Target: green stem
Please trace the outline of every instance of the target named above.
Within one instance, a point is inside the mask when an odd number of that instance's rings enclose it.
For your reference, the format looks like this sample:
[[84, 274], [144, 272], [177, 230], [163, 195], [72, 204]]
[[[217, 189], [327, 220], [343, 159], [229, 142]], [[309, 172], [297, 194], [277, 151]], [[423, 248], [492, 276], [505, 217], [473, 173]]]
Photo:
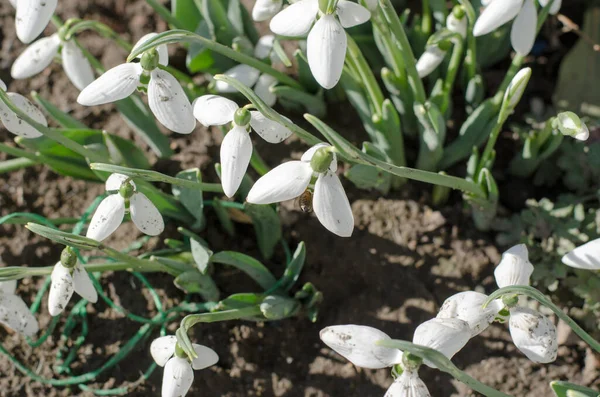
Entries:
[[192, 189], [198, 189], [207, 192], [223, 193], [223, 190], [221, 184], [196, 182], [181, 178], [172, 177], [155, 171], [131, 168], [103, 163], [90, 163], [90, 169], [97, 171], [102, 171], [122, 174], [134, 178], [139, 178], [151, 182], [161, 182]]
[[115, 41], [118, 45], [127, 51], [131, 51], [133, 47], [130, 43], [123, 39], [112, 29], [107, 25], [103, 23], [93, 20], [86, 20], [79, 22], [70, 27], [66, 35], [65, 36], [65, 40], [71, 40], [75, 34], [85, 30], [92, 30], [98, 33], [104, 37], [108, 38]]
[[168, 9], [156, 0], [145, 0], [156, 12], [158, 14], [170, 25], [175, 27], [178, 29], [185, 29], [185, 27], [178, 19], [174, 17]]
[[61, 144], [67, 148], [70, 149], [91, 161], [103, 161], [105, 157], [81, 145], [74, 141], [69, 139], [54, 129], [45, 126], [37, 122], [16, 106], [13, 103], [8, 96], [6, 92], [0, 89], [0, 100], [5, 103], [8, 108], [17, 115], [17, 117], [25, 122], [47, 137]]
[[379, 5], [389, 25], [390, 30], [398, 44], [398, 50], [404, 58], [410, 84], [413, 90], [416, 102], [423, 103], [426, 101], [426, 93], [422, 81], [419, 76], [416, 67], [416, 62], [415, 57], [401, 22], [390, 0], [380, 0]]
[[186, 316], [181, 322], [181, 326], [186, 332], [196, 324], [201, 323], [209, 323], [241, 319], [263, 314], [261, 313], [260, 306], [256, 305], [239, 309], [235, 309], [209, 313], [194, 314]]
[[359, 47], [349, 34], [346, 34], [347, 38], [348, 46], [347, 58], [351, 59], [356, 70], [372, 104], [374, 114], [381, 115], [383, 102], [385, 98], [374, 76], [371, 68], [365, 59]]
[[490, 133], [490, 135], [480, 159], [477, 171], [475, 174], [475, 176], [479, 174], [479, 172], [485, 165], [489, 160], [494, 150], [495, 144], [502, 129], [504, 122], [499, 119], [495, 124], [493, 129]]
[[36, 154], [11, 146], [1, 143], [0, 144], [0, 152], [6, 153], [12, 156], [22, 158], [29, 159], [27, 160], [38, 162], [39, 160]]
[[17, 158], [13, 159], [7, 160], [0, 162], [0, 174], [11, 172], [28, 167], [39, 164], [39, 161], [35, 161], [24, 158]]
[[422, 0], [422, 14], [421, 29], [425, 36], [429, 36], [431, 34], [432, 28], [432, 17], [429, 0]]
[[290, 76], [275, 69], [269, 65], [255, 58], [234, 50], [228, 47], [194, 33], [183, 30], [172, 30], [170, 31], [161, 33], [148, 41], [139, 47], [129, 55], [128, 61], [134, 59], [139, 55], [159, 45], [180, 42], [185, 42], [198, 43], [213, 51], [229, 58], [237, 62], [245, 64], [274, 77], [280, 82], [304, 92], [304, 89], [302, 85]]
[[468, 22], [467, 35], [467, 49], [466, 56], [464, 64], [466, 67], [468, 78], [469, 81], [476, 75], [477, 71], [476, 43], [476, 39], [472, 33], [475, 23], [477, 19], [477, 15], [474, 8], [469, 0], [459, 0], [459, 2], [464, 8], [467, 18]]
[[[50, 223], [56, 225], [69, 225], [76, 224], [81, 220], [78, 218], [64, 217], [66, 218], [49, 218], [45, 220]], [[24, 225], [31, 221], [31, 219], [24, 217], [15, 216], [10, 219], [1, 223], [4, 224], [13, 224]], [[10, 215], [16, 215], [14, 213]]]
[[582, 328], [570, 317], [558, 307], [548, 298], [542, 293], [536, 289], [530, 286], [522, 286], [516, 285], [499, 289], [490, 295], [484, 304], [484, 308], [495, 299], [499, 298], [504, 295], [514, 293], [525, 295], [536, 300], [553, 311], [555, 315], [565, 322], [573, 331], [593, 349], [600, 354], [600, 343], [597, 341]]
[[463, 61], [464, 45], [464, 40], [461, 35], [456, 35], [452, 41], [454, 44], [454, 46], [449, 64], [448, 72], [447, 72], [443, 88], [446, 99], [443, 104], [442, 108], [440, 110], [443, 115], [446, 111], [448, 106], [451, 98], [452, 90], [462, 59]]

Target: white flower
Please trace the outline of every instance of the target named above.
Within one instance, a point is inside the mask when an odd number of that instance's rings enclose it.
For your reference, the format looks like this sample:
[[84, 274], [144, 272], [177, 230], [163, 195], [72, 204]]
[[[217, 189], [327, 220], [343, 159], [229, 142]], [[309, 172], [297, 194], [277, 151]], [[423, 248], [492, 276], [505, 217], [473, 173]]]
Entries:
[[[184, 134], [190, 134], [196, 126], [191, 104], [185, 92], [175, 77], [166, 71], [158, 68], [158, 65], [168, 66], [168, 58], [165, 45], [157, 47], [158, 59], [157, 64], [149, 66], [147, 70], [143, 68], [141, 63], [125, 63], [110, 69], [89, 85], [81, 92], [77, 100], [81, 104], [87, 106], [99, 105], [114, 102], [125, 98], [134, 93], [138, 87], [142, 86], [140, 79], [144, 76], [150, 78], [147, 89], [150, 109], [161, 124], [172, 131]], [[151, 32], [140, 39], [134, 48], [138, 47], [143, 43], [157, 34]]]
[[[105, 184], [106, 191], [116, 191], [116, 193], [108, 196], [102, 200], [91, 220], [86, 236], [98, 241], [102, 241], [115, 231], [121, 223], [126, 213], [126, 201], [129, 202], [129, 212], [133, 222], [141, 232], [151, 236], [158, 236], [164, 229], [164, 222], [160, 213], [154, 204], [142, 193], [137, 191], [135, 183], [124, 175], [115, 173], [110, 175]], [[120, 191], [126, 180], [128, 185], [131, 196], [127, 197], [122, 196]]]
[[205, 346], [197, 344], [191, 344], [198, 357], [190, 362], [188, 358], [178, 357], [175, 352], [177, 341], [176, 336], [164, 336], [156, 339], [152, 342], [150, 349], [152, 357], [159, 366], [164, 367], [161, 397], [184, 397], [189, 390], [193, 382], [194, 375], [193, 370], [199, 370], [207, 368], [217, 363], [219, 358], [217, 354], [211, 349]]
[[46, 68], [59, 53], [61, 53], [63, 69], [70, 80], [79, 90], [83, 90], [89, 84], [94, 81], [94, 74], [93, 69], [90, 63], [76, 43], [72, 40], [62, 42], [58, 34], [54, 34], [48, 37], [40, 39], [26, 48], [15, 61], [11, 69], [11, 76], [15, 79], [25, 79], [33, 76], [39, 73]]
[[389, 367], [402, 362], [402, 352], [397, 349], [392, 349], [376, 345], [376, 341], [392, 339], [388, 335], [381, 331], [372, 327], [357, 325], [341, 325], [327, 327], [320, 331], [320, 339], [328, 346], [358, 367], [373, 369], [377, 369]]
[[334, 152], [328, 168], [321, 172], [316, 172], [311, 165], [311, 161], [319, 149], [331, 147], [330, 145], [322, 143], [314, 146], [304, 153], [300, 161], [292, 161], [284, 163], [271, 170], [257, 181], [248, 194], [247, 201], [256, 204], [269, 204], [293, 199], [304, 193], [311, 183], [312, 178], [316, 173], [317, 179], [314, 187], [313, 202], [313, 209], [318, 219], [325, 228], [337, 235], [343, 237], [351, 236], [354, 226], [354, 219], [348, 199], [341, 183], [336, 173], [337, 167], [337, 160]]
[[15, 21], [17, 37], [24, 43], [28, 43], [34, 40], [45, 29], [53, 15], [57, 5], [57, 0], [11, 0], [11, 4], [16, 7], [16, 14]]
[[501, 301], [495, 300], [489, 303], [485, 310], [482, 307], [488, 296], [484, 294], [472, 291], [464, 291], [456, 294], [446, 299], [440, 309], [437, 318], [457, 318], [464, 321], [468, 324], [471, 331], [471, 338], [484, 331], [495, 319], [497, 314], [503, 307]]
[[429, 392], [424, 382], [419, 378], [417, 370], [405, 369], [399, 377], [395, 380], [387, 391], [384, 397], [431, 397]]
[[[43, 135], [43, 134], [27, 123], [22, 120], [18, 115], [8, 108], [4, 102], [0, 100], [0, 119], [5, 128], [10, 132], [16, 135], [26, 138], [37, 138]], [[6, 93], [15, 106], [20, 109], [35, 121], [45, 126], [49, 125], [43, 113], [26, 98], [20, 94], [14, 93]], [[6, 84], [0, 79], [0, 89], [6, 92]]]
[[283, 0], [257, 0], [254, 5], [252, 12], [252, 19], [257, 22], [265, 21], [271, 18], [278, 13], [281, 9], [283, 5]]
[[594, 270], [600, 270], [600, 239], [596, 239], [574, 249], [562, 257], [562, 262], [566, 265], [577, 269]]
[[221, 163], [221, 179], [224, 192], [228, 197], [232, 197], [237, 191], [246, 172], [253, 150], [252, 142], [248, 132], [249, 126], [269, 143], [279, 143], [288, 138], [293, 133], [282, 125], [267, 118], [258, 111], [252, 111], [247, 125], [237, 125], [234, 121], [234, 116], [239, 108], [236, 103], [228, 99], [215, 95], [205, 95], [196, 99], [193, 106], [196, 119], [205, 126], [222, 125], [233, 122], [233, 127], [225, 136], [221, 145], [220, 155]]
[[270, 22], [270, 30], [279, 35], [295, 37], [308, 35], [307, 42], [307, 58], [312, 73], [317, 82], [326, 89], [333, 88], [338, 82], [341, 77], [344, 64], [347, 46], [347, 38], [344, 29], [364, 23], [370, 19], [370, 12], [365, 7], [347, 0], [339, 0], [336, 10], [331, 14], [321, 15], [319, 19], [314, 23], [319, 13], [319, 0], [300, 0], [277, 14]]
[[529, 261], [527, 248], [524, 244], [520, 244], [513, 247], [503, 253], [501, 261], [494, 271], [494, 277], [499, 288], [516, 285], [529, 285], [530, 281], [530, 277], [534, 269], [533, 265]]
[[585, 123], [580, 119], [578, 115], [574, 113], [569, 111], [565, 111], [558, 114], [553, 124], [553, 128], [558, 129], [562, 134], [566, 136], [570, 136], [576, 139], [576, 140], [585, 141], [590, 137], [589, 129]]
[[51, 282], [48, 301], [48, 308], [50, 315], [54, 316], [58, 315], [64, 310], [70, 299], [74, 291], [89, 302], [96, 303], [98, 296], [92, 282], [87, 272], [78, 261], [72, 269], [67, 268], [59, 261], [55, 266], [51, 275]]
[[39, 329], [38, 323], [35, 317], [30, 311], [27, 305], [20, 297], [15, 294], [17, 283], [15, 279], [10, 281], [0, 282], [0, 322], [10, 328], [18, 332], [30, 337], [36, 334]]
[[517, 307], [510, 310], [509, 328], [513, 341], [518, 349], [522, 352], [532, 361], [538, 363], [548, 363], [556, 360], [558, 347], [557, 334], [556, 328], [550, 320], [539, 312], [528, 308]]
[[511, 39], [512, 45], [516, 52], [522, 55], [527, 55], [533, 47], [537, 30], [537, 11], [533, 0], [494, 0], [486, 7], [476, 22], [473, 32], [474, 36], [481, 36], [489, 33], [508, 22], [514, 19], [514, 21], [511, 32]]
[[[413, 343], [431, 348], [440, 352], [450, 359], [460, 350], [466, 345], [471, 336], [471, 330], [468, 323], [457, 318], [433, 318], [419, 325], [415, 331], [413, 338]], [[427, 360], [423, 360], [425, 364], [433, 368], [437, 367]]]

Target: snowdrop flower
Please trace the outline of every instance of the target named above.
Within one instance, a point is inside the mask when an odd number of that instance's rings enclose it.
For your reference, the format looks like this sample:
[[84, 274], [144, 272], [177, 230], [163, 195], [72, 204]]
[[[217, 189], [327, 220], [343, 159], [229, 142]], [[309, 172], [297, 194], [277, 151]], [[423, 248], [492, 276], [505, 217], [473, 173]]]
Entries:
[[[548, 363], [554, 361], [557, 356], [558, 346], [556, 326], [549, 319], [537, 311], [527, 308], [518, 306], [518, 300], [515, 299], [512, 304], [507, 304], [510, 313], [509, 328], [515, 346], [532, 361], [538, 363]], [[533, 271], [533, 267], [529, 261], [526, 245], [517, 245], [504, 253], [501, 262], [494, 273], [497, 283], [500, 288], [513, 285], [529, 285], [529, 279]]]
[[[270, 23], [270, 30], [278, 35], [296, 37], [308, 35], [307, 42], [307, 58], [312, 73], [317, 82], [323, 87], [327, 89], [333, 88], [338, 82], [341, 77], [345, 59], [347, 46], [347, 39], [344, 28], [349, 28], [364, 23], [370, 19], [370, 11], [359, 4], [346, 0], [339, 0], [336, 8], [331, 14], [319, 9], [319, 0], [299, 0], [274, 16]], [[319, 15], [319, 19], [315, 22]]]
[[151, 236], [158, 236], [164, 229], [164, 222], [160, 213], [154, 204], [142, 193], [137, 191], [136, 184], [126, 176], [121, 174], [114, 173], [110, 175], [105, 184], [106, 190], [116, 192], [104, 198], [96, 210], [90, 222], [86, 237], [99, 241], [102, 241], [115, 231], [121, 223], [127, 211], [130, 213], [132, 221], [141, 232]]
[[559, 113], [553, 122], [553, 128], [558, 129], [563, 135], [567, 136], [571, 136], [577, 140], [584, 141], [588, 139], [590, 134], [587, 125], [580, 119], [578, 115], [569, 111]]
[[503, 306], [500, 300], [492, 301], [484, 310], [483, 305], [489, 296], [478, 292], [470, 291], [464, 291], [456, 294], [446, 299], [442, 305], [438, 313], [437, 318], [456, 318], [465, 321], [468, 325], [471, 331], [471, 338], [482, 332], [495, 320], [496, 316]]
[[157, 338], [151, 344], [150, 351], [153, 358], [158, 365], [165, 368], [164, 369], [161, 397], [184, 397], [189, 390], [193, 382], [194, 375], [193, 370], [199, 370], [207, 368], [217, 363], [219, 358], [216, 352], [205, 346], [197, 344], [191, 344], [198, 357], [190, 361], [188, 357], [177, 347], [177, 338], [171, 335]]
[[[427, 46], [424, 53], [421, 56], [417, 62], [416, 67], [420, 78], [424, 78], [433, 72], [444, 60], [450, 46], [450, 42], [443, 42], [441, 43]], [[463, 10], [457, 7], [458, 11], [454, 11], [449, 14], [446, 21], [446, 27], [449, 31], [460, 34], [463, 39], [466, 38], [467, 28], [467, 19]]]
[[50, 21], [57, 6], [57, 0], [10, 0], [11, 4], [16, 8], [16, 14], [15, 21], [17, 37], [24, 43], [29, 43], [42, 33]]
[[257, 22], [262, 22], [267, 20], [271, 18], [278, 13], [281, 9], [283, 5], [283, 0], [257, 0], [254, 5], [252, 12], [252, 19]]
[[533, 265], [529, 261], [527, 247], [523, 244], [513, 246], [513, 247], [503, 253], [501, 260], [494, 272], [495, 279], [499, 288], [515, 285], [529, 285], [530, 281], [530, 277], [534, 269]]
[[50, 315], [55, 316], [59, 315], [66, 307], [75, 290], [78, 294], [83, 298], [90, 302], [94, 303], [98, 300], [97, 292], [87, 272], [80, 264], [74, 251], [70, 247], [66, 247], [61, 255], [61, 259], [55, 266], [51, 275], [51, 282], [48, 301], [48, 308]]
[[534, 0], [494, 0], [489, 3], [476, 22], [473, 31], [474, 37], [485, 35], [495, 30], [506, 23], [514, 19], [514, 21], [511, 32], [511, 42], [514, 49], [517, 53], [523, 56], [529, 54], [533, 47], [537, 31], [537, 12]]
[[224, 192], [228, 197], [232, 197], [237, 191], [246, 172], [252, 154], [253, 148], [249, 133], [249, 126], [269, 143], [279, 143], [288, 138], [292, 133], [289, 129], [278, 123], [266, 118], [263, 114], [257, 111], [249, 111], [244, 108], [240, 109], [236, 103], [228, 99], [215, 95], [205, 95], [198, 98], [194, 103], [194, 116], [204, 126], [222, 125], [233, 122], [233, 127], [225, 136], [221, 145], [220, 153], [221, 165], [221, 179]]
[[35, 317], [30, 311], [24, 300], [15, 294], [17, 283], [15, 279], [10, 281], [0, 282], [0, 322], [10, 328], [18, 332], [30, 337], [36, 334], [39, 329], [38, 323]]
[[[22, 120], [18, 115], [8, 108], [4, 102], [0, 100], [0, 120], [6, 129], [13, 134], [26, 138], [37, 138], [43, 135], [37, 130], [32, 126]], [[10, 93], [6, 93], [15, 106], [20, 109], [35, 121], [45, 126], [49, 125], [43, 113], [26, 98], [18, 93]], [[0, 79], [0, 90], [6, 91], [7, 88], [4, 82]]]
[[[148, 99], [150, 108], [159, 122], [172, 131], [184, 134], [190, 134], [195, 127], [195, 120], [193, 116], [191, 104], [178, 80], [165, 70], [160, 69], [159, 65], [168, 66], [168, 56], [165, 44], [145, 53], [141, 56], [139, 63], [125, 63], [110, 69], [89, 85], [81, 92], [77, 100], [81, 104], [87, 106], [99, 105], [114, 102], [125, 98], [134, 93], [138, 87], [143, 87], [147, 84]], [[134, 50], [157, 34], [151, 33], [142, 37], [134, 47]]]
[[566, 265], [577, 269], [594, 270], [600, 270], [600, 239], [596, 239], [591, 241], [590, 241], [585, 244], [574, 249], [562, 257], [562, 262]]
[[[415, 331], [413, 338], [413, 343], [431, 348], [440, 352], [450, 359], [460, 350], [464, 347], [470, 338], [472, 333], [468, 323], [458, 318], [434, 318], [419, 325]], [[427, 360], [423, 362], [430, 367], [435, 368], [437, 367]]]
[[313, 204], [313, 209], [318, 219], [324, 227], [334, 234], [343, 237], [351, 236], [354, 226], [354, 219], [348, 199], [341, 183], [336, 173], [337, 167], [337, 160], [331, 146], [323, 142], [314, 146], [304, 153], [300, 161], [292, 161], [281, 164], [260, 178], [251, 189], [247, 197], [247, 202], [255, 204], [269, 204], [293, 199], [303, 194], [309, 186], [315, 174], [317, 178], [314, 185]]
[[384, 397], [431, 397], [431, 396], [424, 382], [420, 378], [417, 371], [407, 367], [402, 373], [393, 383], [387, 391]]
[[92, 66], [74, 40], [65, 40], [60, 37], [59, 32], [48, 37], [40, 39], [29, 46], [23, 51], [15, 61], [11, 69], [11, 76], [15, 79], [24, 79], [29, 78], [39, 73], [51, 64], [52, 60], [60, 53], [62, 58], [62, 66], [67, 76], [70, 80], [79, 90], [83, 90], [89, 84], [94, 81], [94, 74]]

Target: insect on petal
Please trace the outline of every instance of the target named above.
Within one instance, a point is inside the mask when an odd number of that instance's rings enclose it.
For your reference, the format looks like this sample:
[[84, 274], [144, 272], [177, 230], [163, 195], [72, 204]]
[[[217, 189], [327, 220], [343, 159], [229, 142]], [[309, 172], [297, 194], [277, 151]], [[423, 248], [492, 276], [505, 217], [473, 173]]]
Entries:
[[90, 63], [76, 43], [72, 41], [68, 41], [63, 44], [62, 51], [63, 68], [70, 81], [80, 90], [82, 90], [94, 81], [94, 73]]
[[13, 64], [11, 70], [11, 76], [15, 79], [25, 79], [33, 76], [39, 73], [51, 64], [54, 57], [58, 52], [61, 42], [57, 33], [50, 36], [39, 40], [38, 40], [26, 48], [17, 58]]
[[[237, 80], [248, 87], [253, 87], [256, 83], [259, 77], [260, 73], [257, 69], [244, 64], [240, 64], [230, 69], [223, 73], [225, 75], [233, 78]], [[216, 81], [215, 86], [216, 91], [222, 93], [236, 93], [237, 89], [223, 81]]]
[[186, 359], [178, 357], [173, 357], [165, 365], [164, 370], [161, 397], [181, 397], [186, 395], [192, 385], [194, 376], [193, 370], [191, 365]]
[[193, 106], [193, 113], [196, 119], [205, 127], [214, 125], [218, 126], [226, 124], [232, 121], [235, 113], [240, 108], [234, 101], [217, 95], [203, 95], [195, 100]]
[[[263, 139], [270, 143], [276, 144], [283, 141], [292, 135], [292, 132], [286, 127], [273, 120], [268, 119], [260, 111], [251, 111], [251, 119], [250, 124], [253, 130], [257, 132]], [[292, 121], [286, 118], [290, 122]]]
[[118, 194], [111, 194], [102, 200], [91, 220], [86, 235], [86, 237], [99, 241], [102, 241], [112, 234], [120, 225], [125, 215], [125, 203], [123, 197]]
[[130, 211], [132, 220], [139, 230], [148, 235], [155, 236], [159, 235], [164, 229], [164, 221], [161, 214], [153, 203], [142, 193], [135, 193], [130, 200]]
[[167, 362], [173, 355], [175, 351], [175, 347], [177, 342], [176, 336], [172, 335], [167, 335], [169, 336], [164, 336], [154, 339], [150, 347], [150, 351], [152, 356], [154, 360], [159, 366], [164, 367]]
[[140, 77], [142, 73], [142, 69], [139, 63], [127, 63], [116, 66], [103, 74], [97, 79], [82, 90], [77, 99], [77, 102], [85, 106], [94, 106], [114, 102], [125, 98], [131, 95], [136, 89], [140, 83]]
[[269, 25], [272, 32], [278, 35], [290, 37], [298, 37], [305, 36], [309, 31], [316, 17], [319, 10], [318, 0], [301, 0], [292, 4], [274, 16]]
[[347, 41], [346, 33], [338, 21], [331, 15], [323, 15], [315, 24], [308, 35], [307, 44], [307, 56], [310, 69], [316, 81], [323, 87], [327, 89], [333, 88], [338, 82], [341, 77], [342, 72], [346, 55]]
[[172, 131], [183, 134], [189, 134], [194, 130], [196, 123], [193, 113], [191, 103], [177, 79], [167, 72], [156, 68], [151, 74], [151, 79], [148, 88], [148, 97], [150, 109], [161, 124]]
[[[2, 102], [0, 105], [0, 119], [7, 130], [14, 134], [28, 139], [41, 137], [43, 135], [36, 129], [20, 118]], [[8, 93], [9, 97], [16, 106], [36, 122], [45, 126], [48, 125], [45, 117], [42, 112], [25, 97], [16, 93]]]
[[55, 11], [57, 4], [57, 0], [18, 0], [18, 8], [17, 6], [15, 21], [17, 37], [24, 43], [29, 43], [42, 33], [48, 24]]
[[246, 200], [250, 203], [257, 204], [267, 204], [289, 200], [293, 199], [301, 195], [305, 191], [309, 184], [313, 173], [309, 163], [298, 161], [291, 161], [279, 165], [257, 180], [249, 192]]
[[197, 344], [192, 344], [194, 351], [197, 353], [198, 357], [192, 361], [192, 368], [196, 370], [204, 369], [216, 364], [218, 362], [219, 358], [215, 351], [205, 346]]
[[51, 275], [51, 283], [49, 291], [48, 304], [48, 309], [51, 316], [55, 316], [61, 313], [66, 307], [74, 291], [73, 280], [69, 268], [64, 267], [59, 261], [55, 266]]
[[337, 15], [341, 24], [344, 28], [348, 28], [356, 26], [362, 24], [366, 22], [370, 19], [371, 15], [370, 11], [366, 8], [359, 4], [351, 1], [345, 0], [339, 0], [337, 6]]
[[232, 130], [228, 132], [224, 138], [220, 149], [221, 171], [221, 179], [224, 192], [228, 197], [233, 197], [240, 185], [246, 172], [253, 150], [252, 142], [246, 128], [241, 126], [234, 126]]
[[97, 302], [98, 298], [97, 292], [87, 271], [78, 263], [73, 269], [73, 273], [72, 275], [73, 279], [74, 289], [81, 297], [92, 303]]
[[354, 227], [354, 219], [351, 207], [341, 182], [335, 173], [330, 171], [319, 175], [315, 187], [313, 201], [313, 209], [318, 219], [325, 228], [331, 232], [341, 237], [351, 237]]

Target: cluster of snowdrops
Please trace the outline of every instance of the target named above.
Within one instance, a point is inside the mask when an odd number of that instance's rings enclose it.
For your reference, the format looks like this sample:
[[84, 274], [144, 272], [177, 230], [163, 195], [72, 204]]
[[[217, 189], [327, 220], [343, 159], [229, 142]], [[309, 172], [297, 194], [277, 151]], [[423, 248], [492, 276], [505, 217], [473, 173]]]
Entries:
[[[64, 72], [80, 91], [77, 101], [86, 107], [116, 102], [139, 92], [146, 93], [151, 112], [164, 127], [179, 134], [191, 134], [199, 121], [204, 126], [224, 126], [227, 130], [220, 147], [220, 173], [222, 192], [229, 198], [236, 196], [243, 182], [253, 155], [252, 131], [271, 144], [281, 143], [293, 135], [292, 122], [284, 117], [277, 119], [250, 104], [243, 106], [224, 96], [238, 91], [231, 83], [233, 78], [249, 89], [269, 108], [279, 100], [273, 89], [278, 80], [273, 76], [243, 62], [223, 73], [231, 79], [214, 81], [214, 93], [200, 96], [191, 101], [178, 79], [168, 68], [169, 58], [166, 44], [158, 44], [134, 56], [132, 60], [112, 68], [96, 78], [94, 66], [67, 29], [62, 28], [50, 36], [38, 39], [53, 16], [58, 0], [11, 0], [16, 9], [16, 32], [20, 40], [30, 44], [13, 63], [11, 74], [14, 79], [26, 79], [39, 73], [60, 56]], [[537, 296], [528, 285], [533, 270], [525, 245], [518, 245], [505, 252], [494, 273], [499, 290], [490, 296], [474, 291], [459, 292], [445, 301], [436, 317], [417, 326], [412, 342], [396, 341], [377, 329], [360, 325], [337, 325], [323, 329], [320, 336], [324, 343], [357, 366], [367, 368], [391, 368], [395, 379], [385, 396], [430, 396], [418, 373], [421, 364], [446, 371], [488, 397], [504, 395], [453, 369], [450, 359], [475, 337], [494, 322], [507, 322], [514, 343], [521, 352], [536, 363], [549, 363], [557, 359], [558, 347], [556, 328], [551, 318], [531, 308], [521, 295]], [[284, 7], [282, 1], [258, 0], [251, 11], [254, 21], [271, 20], [269, 27], [275, 35], [285, 37], [307, 37], [304, 43], [308, 64], [316, 82], [326, 90], [335, 87], [342, 77], [348, 44], [345, 29], [368, 22], [379, 3], [367, 0], [363, 5], [346, 0], [331, 1], [301, 0]], [[350, 204], [337, 173], [339, 152], [338, 146], [320, 142], [313, 145], [297, 160], [286, 162], [268, 171], [253, 184], [245, 198], [246, 203], [268, 205], [309, 195], [310, 206], [321, 224], [329, 231], [341, 237], [352, 236], [354, 221]], [[105, 181], [107, 195], [98, 206], [87, 227], [86, 238], [102, 242], [117, 230], [127, 215], [141, 232], [150, 236], [160, 236], [165, 226], [162, 214], [149, 197], [139, 190], [131, 174], [112, 173]], [[217, 364], [218, 356], [208, 347], [192, 343], [192, 351], [183, 347], [176, 335], [158, 337], [151, 343], [150, 352], [156, 363], [164, 368], [162, 397], [185, 396], [192, 384], [194, 371]], [[485, 35], [514, 20], [510, 39], [517, 54], [530, 53], [536, 36], [537, 8], [533, 0], [487, 0], [471, 32], [476, 36]], [[47, 310], [55, 317], [66, 311], [74, 291], [92, 304], [99, 300], [96, 287], [72, 248], [67, 247], [52, 271]], [[8, 131], [25, 139], [41, 138], [48, 124], [43, 113], [24, 96], [9, 92], [0, 103], [0, 119]], [[16, 295], [16, 280], [0, 282], [0, 322], [29, 337], [39, 331], [38, 322], [23, 300]], [[566, 255], [563, 260], [566, 265], [591, 270], [600, 268], [600, 241], [592, 241]], [[429, 45], [415, 64], [420, 78], [425, 78], [444, 62], [448, 49], [441, 45]], [[584, 141], [590, 135], [586, 126], [573, 113], [562, 113], [557, 120], [557, 128], [565, 135]], [[254, 58], [276, 64], [282, 60], [276, 55], [276, 36], [268, 35], [260, 38], [252, 50]], [[524, 69], [515, 76], [504, 98], [511, 110], [519, 100], [532, 71]], [[446, 29], [464, 38], [468, 32], [467, 17], [460, 5], [447, 16]], [[539, 0], [539, 5], [555, 15], [560, 9], [560, 1]], [[158, 36], [150, 32], [133, 46], [132, 54]], [[0, 81], [0, 89], [6, 92], [7, 86]]]

